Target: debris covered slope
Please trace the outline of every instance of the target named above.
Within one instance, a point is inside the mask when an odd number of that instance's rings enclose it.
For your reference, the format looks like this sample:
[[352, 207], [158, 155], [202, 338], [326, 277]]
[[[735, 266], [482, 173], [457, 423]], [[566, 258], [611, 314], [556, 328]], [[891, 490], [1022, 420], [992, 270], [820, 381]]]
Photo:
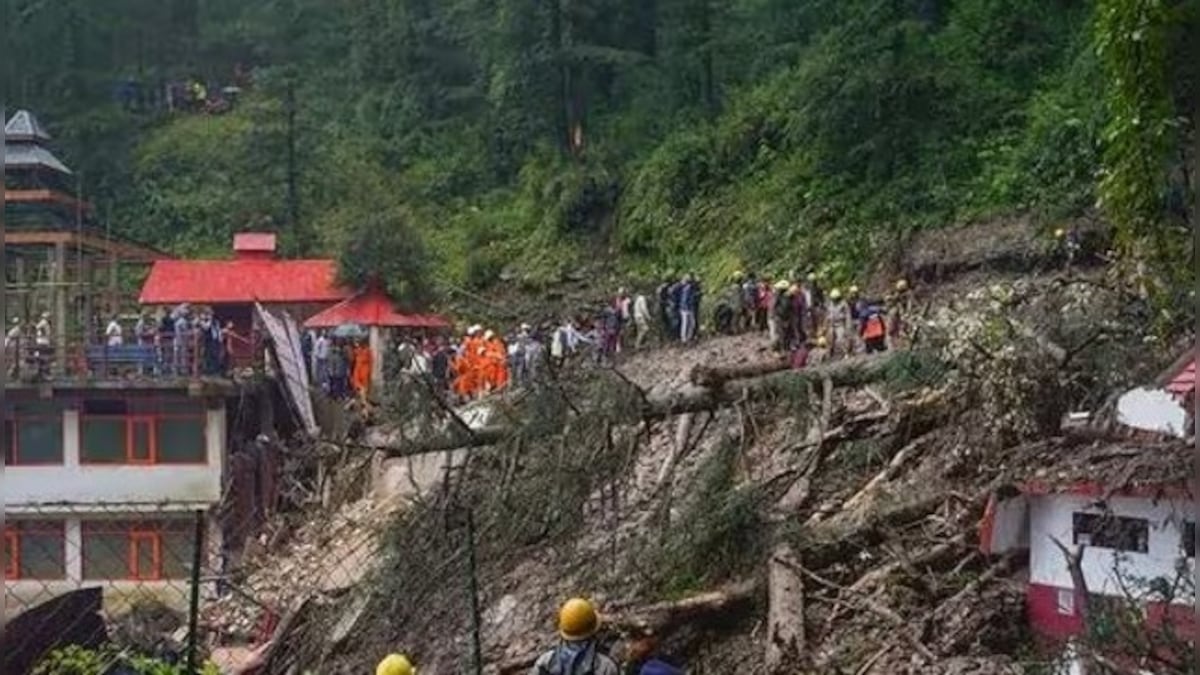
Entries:
[[[697, 673], [854, 672], [1019, 672], [1031, 641], [1022, 627], [1022, 559], [980, 554], [976, 528], [990, 496], [1028, 479], [1066, 483], [1084, 471], [1125, 481], [1177, 479], [1183, 450], [1169, 443], [1149, 457], [1139, 447], [1102, 435], [1066, 437], [1057, 428], [1069, 405], [1102, 406], [1104, 395], [1140, 376], [1136, 351], [1145, 338], [1124, 313], [1137, 310], [1123, 290], [1100, 276], [1050, 274], [990, 282], [942, 300], [919, 318], [914, 344], [886, 356], [795, 371], [761, 372], [771, 358], [757, 335], [715, 339], [689, 350], [671, 348], [632, 355], [617, 368], [564, 377], [503, 408], [497, 441], [448, 455], [436, 488], [412, 492], [372, 535], [372, 565], [356, 583], [306, 587], [279, 602], [304, 609], [283, 636], [270, 670], [284, 673], [291, 664], [317, 665], [319, 672], [360, 672], [389, 650], [405, 649], [427, 673], [457, 673], [473, 655], [472, 591], [478, 596], [480, 649], [486, 673], [524, 673], [539, 650], [553, 643], [553, 609], [566, 597], [584, 593], [604, 607], [608, 639], [619, 654], [627, 638], [649, 631], [661, 637], [663, 651], [684, 661]], [[733, 375], [697, 396], [696, 369], [716, 366]], [[422, 440], [394, 436], [378, 454], [405, 455]]]

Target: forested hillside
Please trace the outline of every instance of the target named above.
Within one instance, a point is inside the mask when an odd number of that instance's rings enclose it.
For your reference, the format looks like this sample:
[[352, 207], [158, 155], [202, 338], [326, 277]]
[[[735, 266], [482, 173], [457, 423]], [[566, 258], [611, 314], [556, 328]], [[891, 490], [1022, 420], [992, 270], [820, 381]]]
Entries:
[[[1136, 239], [1149, 223], [1178, 238], [1187, 203], [1186, 133], [1196, 105], [1194, 41], [1185, 40], [1196, 2], [1041, 0], [311, 0], [63, 0], [55, 2], [7, 1], [5, 81], [10, 106], [30, 107], [42, 116], [113, 230], [186, 253], [225, 249], [233, 231], [250, 226], [278, 229], [291, 253], [341, 252], [353, 274], [374, 267], [415, 295], [449, 284], [486, 287], [506, 271], [533, 282], [552, 280], [581, 261], [604, 259], [643, 274], [690, 267], [712, 276], [746, 266], [785, 270], [820, 259], [837, 278], [917, 229], [1012, 213], [1033, 213], [1048, 225], [1093, 207], [1102, 184]], [[217, 85], [244, 84], [231, 110], [219, 114], [167, 112], [160, 93], [170, 84], [195, 78]], [[1116, 169], [1105, 184], [1096, 180], [1105, 164]]]

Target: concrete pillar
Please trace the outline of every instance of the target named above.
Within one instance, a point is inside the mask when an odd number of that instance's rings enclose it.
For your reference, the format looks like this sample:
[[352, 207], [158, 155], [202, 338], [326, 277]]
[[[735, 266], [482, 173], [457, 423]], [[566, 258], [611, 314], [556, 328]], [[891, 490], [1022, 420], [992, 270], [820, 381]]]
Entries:
[[64, 373], [68, 355], [67, 332], [67, 291], [66, 258], [66, 244], [60, 241], [55, 244], [53, 253], [52, 274], [51, 280], [52, 284], [53, 301], [52, 318], [53, 323], [55, 356], [53, 366], [53, 374], [60, 375]]
[[207, 462], [210, 468], [222, 473], [224, 469], [226, 437], [226, 411], [223, 405], [208, 407], [206, 414], [206, 424], [205, 433]]
[[377, 326], [370, 326], [369, 331], [369, 347], [372, 354], [372, 369], [370, 383], [371, 390], [377, 396], [383, 391], [384, 383], [384, 360], [386, 347], [381, 328]]
[[83, 566], [82, 553], [83, 549], [81, 519], [75, 515], [65, 519], [64, 523], [65, 565], [66, 580], [78, 584], [83, 581]]
[[63, 446], [63, 467], [79, 467], [81, 463], [81, 438], [80, 411], [76, 409], [66, 409], [63, 414], [62, 430]]

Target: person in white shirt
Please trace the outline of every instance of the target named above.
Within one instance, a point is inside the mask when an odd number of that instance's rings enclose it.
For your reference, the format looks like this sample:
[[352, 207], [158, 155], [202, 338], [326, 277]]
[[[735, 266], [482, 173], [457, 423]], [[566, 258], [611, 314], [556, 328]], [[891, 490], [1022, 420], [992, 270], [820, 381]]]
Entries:
[[105, 331], [106, 343], [108, 347], [115, 347], [123, 345], [123, 330], [116, 316], [113, 316], [107, 326]]
[[640, 293], [634, 298], [632, 312], [636, 333], [635, 343], [636, 347], [640, 349], [649, 333], [652, 319], [646, 295]]
[[329, 337], [325, 331], [320, 331], [317, 336], [314, 342], [313, 353], [313, 368], [314, 380], [317, 386], [323, 390], [328, 391], [328, 377], [329, 371], [328, 366], [331, 347]]
[[40, 347], [48, 347], [50, 344], [51, 328], [49, 312], [44, 312], [35, 326], [35, 344]]

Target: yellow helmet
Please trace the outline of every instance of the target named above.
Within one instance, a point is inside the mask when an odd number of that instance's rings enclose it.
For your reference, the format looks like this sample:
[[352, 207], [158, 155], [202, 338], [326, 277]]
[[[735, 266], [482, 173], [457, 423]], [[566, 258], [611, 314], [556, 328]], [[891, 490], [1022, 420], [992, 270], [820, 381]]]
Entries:
[[732, 278], [735, 280], [742, 280], [745, 276], [744, 272], [740, 270], [733, 272]]
[[1065, 230], [1062, 228], [1057, 228], [1054, 232], [1054, 237], [1062, 239], [1065, 235]]
[[853, 296], [858, 294], [860, 290], [857, 285], [851, 285], [848, 290], [849, 295]]
[[779, 291], [784, 291], [788, 289], [790, 285], [788, 281], [784, 280], [779, 280], [774, 284], [774, 288]]
[[817, 279], [817, 274], [814, 272], [809, 272], [806, 277], [807, 282], [815, 282]]
[[376, 669], [376, 675], [415, 675], [416, 671], [412, 664], [405, 655], [393, 653], [386, 656], [379, 663]]
[[900, 279], [895, 282], [895, 287], [897, 291], [904, 291], [908, 289], [908, 282], [904, 279]]
[[830, 291], [829, 296], [832, 300], [840, 300], [842, 296], [840, 289], [835, 288]]
[[572, 598], [565, 602], [560, 609], [558, 617], [558, 627], [560, 635], [565, 641], [578, 641], [585, 640], [593, 636], [598, 631], [600, 622], [598, 614], [593, 604], [588, 600], [581, 598]]
[[825, 336], [819, 336], [816, 342], [816, 346], [820, 348], [825, 348], [828, 346], [828, 342]]

